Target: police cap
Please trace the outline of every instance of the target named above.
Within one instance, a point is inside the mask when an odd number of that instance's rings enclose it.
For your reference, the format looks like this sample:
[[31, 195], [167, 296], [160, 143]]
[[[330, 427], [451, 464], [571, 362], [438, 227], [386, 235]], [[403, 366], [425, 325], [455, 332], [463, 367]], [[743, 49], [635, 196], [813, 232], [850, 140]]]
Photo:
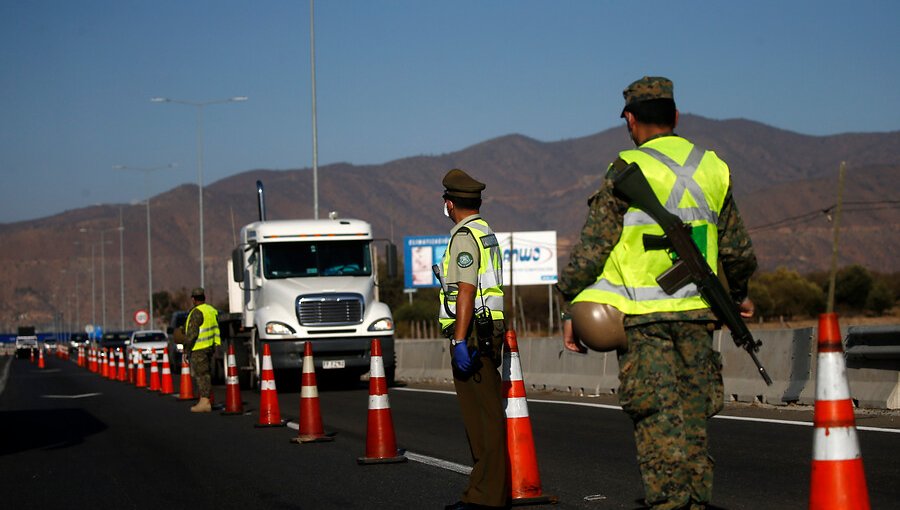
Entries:
[[620, 116], [624, 118], [624, 113], [628, 106], [644, 101], [656, 99], [670, 99], [674, 100], [673, 85], [672, 81], [664, 77], [658, 77], [644, 76], [644, 77], [632, 83], [623, 90], [623, 96], [625, 100], [625, 106]]
[[443, 178], [442, 183], [445, 189], [443, 196], [446, 198], [481, 198], [481, 191], [485, 189], [486, 185], [476, 180], [460, 169], [451, 169]]
[[205, 291], [202, 287], [198, 287], [191, 290], [191, 297], [200, 298], [205, 298]]

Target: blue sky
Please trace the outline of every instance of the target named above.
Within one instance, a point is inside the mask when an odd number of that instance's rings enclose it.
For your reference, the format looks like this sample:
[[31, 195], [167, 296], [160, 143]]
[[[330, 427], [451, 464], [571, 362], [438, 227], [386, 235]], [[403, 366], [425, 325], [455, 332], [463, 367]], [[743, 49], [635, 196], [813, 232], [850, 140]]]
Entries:
[[[747, 118], [789, 130], [811, 135], [900, 130], [900, 2], [774, 1], [508, 1], [318, 0], [315, 9], [319, 163], [376, 164], [414, 155], [448, 153], [497, 136], [519, 133], [544, 141], [581, 137], [620, 125], [621, 88], [642, 75], [664, 75], [674, 79], [679, 110], [717, 119]], [[249, 101], [204, 107], [204, 183], [248, 170], [305, 168], [312, 166], [309, 1], [255, 0], [0, 0], [0, 167], [4, 180], [0, 193], [0, 224], [32, 219], [98, 203], [131, 203], [197, 179], [197, 107], [149, 102], [155, 96], [198, 102], [248, 95]], [[142, 173], [116, 170], [112, 166], [155, 167], [177, 162], [177, 168], [151, 172], [147, 189]]]

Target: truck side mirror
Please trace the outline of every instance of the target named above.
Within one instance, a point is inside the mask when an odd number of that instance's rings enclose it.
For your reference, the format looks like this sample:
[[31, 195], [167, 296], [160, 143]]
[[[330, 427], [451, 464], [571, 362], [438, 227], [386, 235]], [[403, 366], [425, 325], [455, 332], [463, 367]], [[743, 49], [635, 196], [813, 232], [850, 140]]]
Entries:
[[387, 263], [387, 268], [388, 276], [391, 280], [397, 277], [397, 250], [396, 245], [392, 243], [388, 243], [386, 251]]
[[232, 277], [234, 282], [242, 283], [244, 279], [244, 270], [243, 249], [239, 246], [232, 250]]

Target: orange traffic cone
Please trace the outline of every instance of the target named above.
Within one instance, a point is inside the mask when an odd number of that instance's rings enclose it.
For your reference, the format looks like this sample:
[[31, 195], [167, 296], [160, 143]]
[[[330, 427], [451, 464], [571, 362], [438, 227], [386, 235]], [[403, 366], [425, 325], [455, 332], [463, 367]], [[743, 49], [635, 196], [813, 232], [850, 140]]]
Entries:
[[149, 387], [147, 388], [151, 391], [159, 391], [160, 387], [160, 378], [159, 369], [157, 363], [157, 355], [155, 349], [151, 349], [151, 357]]
[[122, 382], [127, 381], [127, 375], [125, 362], [124, 355], [124, 351], [118, 351], [117, 355], [118, 357], [118, 363], [117, 380]]
[[34, 348], [33, 348], [31, 349], [30, 350], [30, 361], [33, 365], [35, 362], [35, 357]]
[[397, 448], [389, 401], [380, 340], [373, 338], [370, 349], [371, 355], [370, 368], [366, 452], [365, 456], [357, 459], [359, 464], [367, 464], [405, 462], [407, 458]]
[[107, 373], [106, 377], [111, 380], [115, 380], [117, 376], [116, 358], [114, 349], [110, 348], [108, 351], [107, 369]]
[[181, 373], [178, 400], [194, 400], [193, 385], [191, 375], [190, 366], [187, 360], [187, 356], [183, 354], [182, 357]]
[[85, 361], [83, 349], [80, 345], [77, 349], [77, 366], [80, 367], [84, 367], [85, 365]]
[[226, 399], [225, 408], [221, 415], [239, 415], [243, 414], [243, 403], [241, 398], [240, 387], [233, 343], [229, 342], [226, 363]]
[[260, 408], [259, 419], [255, 426], [258, 427], [276, 427], [285, 426], [286, 422], [281, 419], [280, 411], [274, 377], [274, 373], [270, 349], [268, 343], [263, 343], [263, 350], [262, 371], [260, 385]]
[[136, 375], [136, 379], [135, 386], [138, 388], [147, 388], [147, 376], [144, 365], [143, 360], [143, 354], [138, 350], [135, 355], [136, 360], [137, 364]]
[[855, 423], [837, 315], [833, 313], [820, 314], [817, 350], [816, 398], [814, 412], [814, 437], [809, 506], [810, 510], [824, 510], [839, 509], [866, 510], [870, 508], [867, 488]]
[[89, 347], [87, 357], [88, 364], [87, 369], [92, 373], [96, 371], [96, 362], [93, 347]]
[[514, 330], [508, 330], [504, 337], [504, 360], [502, 372], [503, 388], [505, 393], [504, 406], [507, 422], [508, 471], [513, 505], [552, 503], [557, 501], [556, 496], [543, 496], [535, 451], [531, 424], [527, 405], [525, 388], [519, 356], [516, 334]]
[[39, 348], [38, 351], [38, 357], [39, 355], [38, 364], [38, 368], [42, 368], [41, 369], [45, 368], [45, 365], [43, 353], [43, 349]]
[[106, 378], [108, 377], [108, 371], [109, 367], [107, 361], [107, 352], [104, 347], [101, 351], [98, 368], [99, 374], [101, 377]]
[[160, 395], [170, 395], [174, 393], [172, 374], [167, 351], [164, 349], [163, 354], [161, 376]]
[[127, 375], [126, 380], [131, 384], [135, 384], [135, 376], [134, 351], [127, 353], [127, 363], [126, 367], [127, 371]]
[[302, 373], [299, 427], [299, 435], [290, 440], [295, 443], [320, 442], [334, 441], [333, 435], [328, 435], [324, 433], [319, 403], [314, 361], [311, 342], [306, 341], [304, 347], [304, 353]]

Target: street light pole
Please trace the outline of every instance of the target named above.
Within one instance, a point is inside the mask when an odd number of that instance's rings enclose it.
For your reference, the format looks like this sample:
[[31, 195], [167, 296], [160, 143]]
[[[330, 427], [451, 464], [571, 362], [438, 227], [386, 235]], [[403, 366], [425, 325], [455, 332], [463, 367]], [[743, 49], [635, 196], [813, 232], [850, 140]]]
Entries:
[[143, 167], [134, 167], [122, 165], [114, 165], [112, 169], [121, 170], [132, 170], [144, 172], [144, 187], [147, 191], [146, 208], [147, 232], [147, 257], [148, 279], [147, 289], [148, 293], [148, 303], [149, 323], [152, 330], [154, 323], [154, 319], [152, 292], [153, 283], [152, 275], [151, 229], [150, 212], [150, 200], [149, 173], [156, 170], [171, 168], [177, 166], [174, 162], [164, 166], [147, 168]]
[[249, 97], [243, 96], [235, 96], [230, 98], [203, 102], [198, 102], [174, 99], [163, 97], [154, 97], [150, 99], [151, 102], [162, 103], [175, 103], [197, 107], [197, 155], [199, 222], [199, 245], [200, 267], [200, 287], [205, 287], [204, 233], [203, 196], [203, 108], [208, 105], [247, 101]]
[[119, 249], [120, 253], [120, 331], [125, 331], [124, 292], [124, 252], [123, 243], [124, 239], [123, 234], [124, 232], [122, 208], [120, 207], [119, 237], [120, 245]]

